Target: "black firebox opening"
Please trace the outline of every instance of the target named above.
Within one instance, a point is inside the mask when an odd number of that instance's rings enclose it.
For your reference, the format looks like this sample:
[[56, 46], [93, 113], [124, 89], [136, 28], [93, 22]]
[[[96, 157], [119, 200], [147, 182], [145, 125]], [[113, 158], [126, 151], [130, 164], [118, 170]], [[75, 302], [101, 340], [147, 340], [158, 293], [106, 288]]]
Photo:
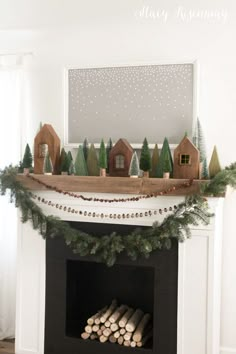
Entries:
[[131, 265], [116, 264], [110, 268], [105, 265], [94, 262], [67, 260], [66, 315], [66, 336], [79, 337], [84, 330], [88, 318], [99, 310], [105, 306], [110, 304], [113, 299], [117, 299], [119, 304], [125, 304], [133, 308], [140, 308], [146, 313], [153, 314], [154, 296], [154, 286], [155, 282], [154, 275], [154, 268]]
[[[91, 257], [80, 257], [71, 251], [62, 238], [46, 239], [46, 302], [45, 325], [45, 354], [117, 354], [122, 353], [126, 354], [139, 352], [145, 354], [177, 354], [177, 294], [178, 272], [178, 244], [174, 242], [172, 249], [153, 252], [148, 259], [140, 258], [136, 261], [131, 261], [124, 253], [119, 256], [116, 264], [110, 268]], [[151, 313], [153, 321], [153, 340], [144, 348], [137, 348], [125, 347], [115, 344], [80, 339], [80, 335], [83, 331], [88, 317], [104, 306], [110, 304], [115, 297], [120, 304], [124, 303], [134, 308], [140, 308], [144, 311]], [[108, 234], [114, 231], [120, 233], [127, 233], [134, 229], [134, 226], [90, 223], [72, 223], [72, 226], [96, 235]]]

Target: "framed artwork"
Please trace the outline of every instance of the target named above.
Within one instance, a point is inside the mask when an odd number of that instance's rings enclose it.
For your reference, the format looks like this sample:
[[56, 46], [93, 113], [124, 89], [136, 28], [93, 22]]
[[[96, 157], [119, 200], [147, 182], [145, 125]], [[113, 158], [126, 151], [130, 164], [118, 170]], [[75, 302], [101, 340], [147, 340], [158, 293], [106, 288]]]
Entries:
[[100, 143], [102, 137], [106, 143], [110, 137], [114, 143], [120, 138], [125, 138], [134, 146], [140, 145], [146, 136], [150, 143], [162, 143], [166, 136], [171, 144], [178, 144], [186, 131], [191, 137], [195, 115], [196, 68], [194, 63], [147, 65], [89, 68], [72, 68], [66, 69], [65, 80], [66, 93], [65, 112], [65, 145], [78, 146], [86, 137], [90, 143]]

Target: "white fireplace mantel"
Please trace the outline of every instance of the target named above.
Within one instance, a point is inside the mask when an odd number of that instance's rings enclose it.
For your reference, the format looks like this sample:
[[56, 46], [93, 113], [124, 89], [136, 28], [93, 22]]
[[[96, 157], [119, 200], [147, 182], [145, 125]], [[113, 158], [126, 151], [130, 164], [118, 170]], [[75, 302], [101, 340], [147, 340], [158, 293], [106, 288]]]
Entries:
[[[202, 225], [192, 228], [192, 238], [179, 245], [178, 306], [178, 347], [177, 354], [220, 354], [220, 302], [221, 280], [221, 255], [222, 233], [223, 198], [208, 198], [210, 206], [215, 215], [209, 226]], [[45, 302], [45, 242], [31, 226], [30, 223], [22, 224], [19, 216], [18, 258], [17, 275], [16, 340], [16, 354], [44, 354], [44, 324]], [[111, 214], [143, 212], [173, 206], [178, 204], [185, 198], [177, 196], [167, 196], [141, 200], [137, 202], [111, 203], [88, 202], [62, 195], [52, 191], [37, 191], [35, 194], [60, 205], [71, 206], [76, 209], [89, 211], [97, 213]], [[65, 212], [49, 205], [41, 204], [45, 213], [56, 215], [65, 220], [108, 223], [151, 226], [154, 221], [161, 221], [167, 214], [148, 217], [121, 219], [82, 216]], [[83, 195], [96, 197], [117, 198], [117, 194], [82, 193]], [[128, 195], [119, 195], [119, 198], [132, 196]]]

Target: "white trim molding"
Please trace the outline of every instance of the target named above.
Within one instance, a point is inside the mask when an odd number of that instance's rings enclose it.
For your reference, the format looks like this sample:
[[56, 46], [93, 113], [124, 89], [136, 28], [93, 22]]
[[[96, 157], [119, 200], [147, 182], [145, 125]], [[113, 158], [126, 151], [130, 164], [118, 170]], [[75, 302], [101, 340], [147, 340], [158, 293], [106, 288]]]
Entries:
[[[178, 306], [177, 354], [220, 354], [220, 292], [221, 246], [222, 240], [221, 223], [223, 212], [223, 198], [210, 198], [209, 203], [215, 217], [209, 226], [196, 227], [192, 229], [192, 238], [184, 243], [179, 244]], [[46, 257], [45, 242], [29, 223], [23, 224], [19, 223], [18, 252], [17, 285], [16, 332], [16, 354], [44, 354], [44, 329], [45, 307], [45, 263]], [[137, 203], [133, 202], [125, 203], [126, 212], [132, 213], [138, 210], [148, 208], [158, 208], [181, 203], [184, 197], [160, 197], [141, 201]], [[123, 220], [115, 219], [99, 220], [92, 218], [76, 217], [72, 214], [67, 215], [60, 210], [56, 216], [73, 221], [80, 221], [138, 225], [151, 226], [154, 220], [147, 217], [136, 219]], [[51, 191], [41, 192], [36, 193], [57, 203], [68, 204], [68, 197]], [[70, 203], [74, 202], [73, 207], [86, 207], [79, 199], [72, 201], [70, 197]], [[221, 348], [221, 354], [231, 354], [236, 352]], [[105, 209], [111, 208], [103, 203], [99, 211], [106, 213]], [[42, 206], [47, 214], [53, 213], [49, 206]], [[118, 212], [123, 206], [118, 203], [112, 207]], [[83, 202], [92, 210], [97, 206]], [[160, 223], [164, 216], [157, 217]], [[111, 194], [109, 198], [118, 196]], [[96, 194], [96, 197], [101, 197], [101, 194]]]
[[220, 354], [236, 354], [236, 348], [231, 348], [221, 347]]

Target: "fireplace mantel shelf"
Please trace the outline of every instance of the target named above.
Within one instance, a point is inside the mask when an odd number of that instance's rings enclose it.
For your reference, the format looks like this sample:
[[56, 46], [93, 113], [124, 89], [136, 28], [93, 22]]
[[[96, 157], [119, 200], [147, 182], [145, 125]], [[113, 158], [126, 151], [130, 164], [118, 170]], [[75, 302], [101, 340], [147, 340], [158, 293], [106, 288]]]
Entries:
[[[40, 181], [51, 186], [54, 186], [63, 191], [76, 192], [101, 193], [124, 194], [133, 194], [138, 195], [156, 193], [166, 191], [174, 186], [177, 186], [176, 190], [167, 193], [168, 195], [175, 196], [184, 196], [199, 193], [200, 189], [200, 184], [207, 181], [194, 180], [191, 186], [187, 187], [178, 188], [178, 186], [188, 182], [186, 179], [172, 179], [150, 178], [109, 177], [81, 176], [76, 176], [54, 175], [50, 176], [44, 175], [32, 175]], [[45, 186], [24, 175], [19, 174], [17, 178], [24, 186], [33, 191], [44, 191], [48, 189]]]

